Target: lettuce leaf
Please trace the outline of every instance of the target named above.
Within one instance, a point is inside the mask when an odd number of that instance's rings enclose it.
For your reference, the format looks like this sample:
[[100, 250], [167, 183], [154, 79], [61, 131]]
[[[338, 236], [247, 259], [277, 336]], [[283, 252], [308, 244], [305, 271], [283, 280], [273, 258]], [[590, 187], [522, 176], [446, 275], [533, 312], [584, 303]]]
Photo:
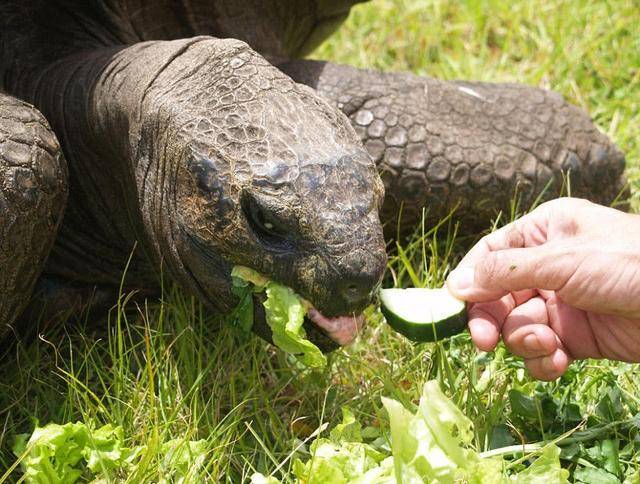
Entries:
[[160, 453], [164, 456], [161, 463], [163, 474], [163, 478], [162, 482], [177, 484], [181, 484], [191, 482], [197, 478], [199, 471], [203, 468], [207, 454], [207, 440], [187, 441], [180, 439], [172, 439], [162, 444]]
[[250, 484], [280, 484], [281, 481], [276, 478], [272, 476], [264, 476], [263, 474], [255, 472], [251, 477]]
[[17, 438], [12, 451], [18, 456], [24, 455], [21, 465], [25, 475], [25, 480], [30, 483], [65, 484], [75, 483], [84, 474], [85, 468], [94, 473], [104, 472], [107, 476], [110, 470], [119, 469], [127, 463], [135, 450], [124, 447], [122, 428], [108, 424], [95, 430], [81, 422], [60, 425], [52, 423], [36, 428], [29, 439], [22, 435]]
[[559, 484], [568, 483], [569, 471], [560, 467], [560, 449], [554, 445], [549, 445], [544, 447], [541, 454], [528, 468], [514, 476], [510, 480], [519, 484], [534, 484], [540, 482], [551, 482]]
[[[25, 434], [17, 435], [12, 452], [22, 458], [21, 463], [25, 482], [37, 484], [73, 484], [81, 478], [84, 482], [94, 478], [96, 483], [100, 477], [105, 482], [111, 482], [115, 476], [130, 469], [130, 465], [148, 448], [141, 446], [131, 448], [124, 446], [124, 433], [122, 427], [108, 424], [96, 429], [82, 422], [60, 424], [50, 423], [42, 427], [36, 427], [30, 437]], [[187, 482], [186, 477], [193, 479], [204, 465], [207, 448], [205, 440], [189, 441], [174, 439], [162, 444], [160, 451], [162, 455], [162, 467], [166, 477], [176, 484]]]
[[307, 484], [330, 482], [354, 484], [366, 483], [391, 484], [437, 483], [444, 484], [463, 482], [481, 484], [550, 482], [559, 483], [567, 482], [568, 471], [561, 468], [559, 458], [559, 449], [553, 445], [546, 446], [542, 454], [527, 469], [516, 475], [509, 476], [505, 469], [505, 464], [501, 457], [482, 458], [472, 446], [473, 434], [472, 422], [442, 392], [435, 380], [426, 383], [416, 412], [412, 412], [396, 400], [383, 397], [382, 401], [389, 417], [391, 444], [390, 453], [384, 445], [363, 442], [363, 431], [350, 410], [343, 408], [343, 420], [330, 433], [329, 438], [319, 438], [310, 445], [311, 458], [306, 462], [295, 460], [293, 470], [298, 482]]
[[319, 348], [306, 338], [306, 334], [302, 326], [306, 312], [300, 298], [289, 288], [269, 281], [266, 286], [267, 299], [264, 303], [267, 324], [271, 327], [273, 342], [283, 350], [298, 356], [299, 360], [308, 367], [320, 368], [327, 365], [326, 357]]
[[381, 483], [393, 482], [393, 460], [384, 452], [371, 445], [362, 442], [362, 431], [361, 426], [349, 409], [345, 407], [342, 411], [343, 418], [341, 423], [332, 429], [328, 438], [318, 438], [310, 446], [311, 459], [304, 463], [298, 459], [294, 462], [293, 471], [299, 482], [304, 482], [309, 484], [329, 482], [334, 483]]
[[29, 439], [22, 435], [17, 439], [12, 451], [18, 456], [25, 455], [21, 463], [27, 482], [42, 484], [74, 483], [82, 474], [82, 470], [75, 467], [82, 458], [82, 452], [88, 439], [88, 434], [86, 428], [80, 424], [69, 423], [64, 425], [49, 424], [42, 428], [36, 428]]
[[123, 467], [136, 454], [137, 450], [128, 448], [123, 445], [124, 439], [123, 429], [119, 426], [113, 427], [110, 423], [90, 433], [90, 437], [82, 452], [82, 456], [86, 461], [87, 468], [96, 473], [114, 470]]
[[382, 477], [389, 477], [394, 470], [389, 464], [386, 469], [378, 469], [386, 456], [368, 444], [357, 442], [347, 442], [337, 443], [325, 438], [319, 438], [311, 446], [312, 458], [304, 464], [299, 460], [295, 461], [293, 467], [294, 473], [298, 479], [309, 484], [329, 482], [334, 483], [373, 482], [364, 479], [378, 474], [378, 480]]
[[423, 477], [433, 481], [442, 482], [453, 482], [458, 465], [438, 445], [425, 421], [418, 415], [412, 413], [395, 400], [383, 398], [383, 404], [389, 416], [391, 431], [391, 447], [394, 460], [395, 475], [397, 482], [422, 482]]
[[326, 357], [319, 348], [306, 338], [306, 334], [303, 327], [304, 317], [306, 313], [306, 303], [290, 288], [267, 279], [252, 269], [240, 266], [235, 266], [232, 271], [232, 278], [236, 295], [240, 296], [240, 302], [232, 314], [237, 324], [248, 331], [253, 323], [253, 302], [252, 293], [265, 291], [266, 299], [264, 303], [266, 321], [271, 329], [274, 344], [283, 350], [296, 356], [298, 360], [308, 367], [317, 368], [325, 367], [327, 363]]
[[391, 431], [392, 451], [397, 482], [424, 482], [452, 483], [461, 481], [468, 482], [485, 482], [500, 481], [502, 477], [502, 462], [498, 459], [481, 459], [477, 452], [470, 447], [473, 437], [472, 423], [441, 391], [436, 381], [429, 381], [424, 386], [417, 413], [412, 413], [395, 400], [383, 398], [383, 403], [389, 416]]

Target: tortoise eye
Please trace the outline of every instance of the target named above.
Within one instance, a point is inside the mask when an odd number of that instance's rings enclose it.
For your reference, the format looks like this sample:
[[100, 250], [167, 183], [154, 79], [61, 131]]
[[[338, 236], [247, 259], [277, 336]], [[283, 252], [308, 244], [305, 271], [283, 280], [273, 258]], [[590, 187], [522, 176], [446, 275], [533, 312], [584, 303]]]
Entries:
[[282, 236], [286, 235], [284, 231], [280, 228], [275, 220], [272, 220], [268, 213], [263, 209], [255, 204], [252, 203], [250, 213], [252, 222], [259, 230], [273, 237]]
[[251, 229], [264, 245], [271, 249], [280, 250], [291, 250], [293, 247], [293, 234], [266, 208], [262, 206], [253, 196], [247, 194], [242, 197], [241, 203], [245, 217]]

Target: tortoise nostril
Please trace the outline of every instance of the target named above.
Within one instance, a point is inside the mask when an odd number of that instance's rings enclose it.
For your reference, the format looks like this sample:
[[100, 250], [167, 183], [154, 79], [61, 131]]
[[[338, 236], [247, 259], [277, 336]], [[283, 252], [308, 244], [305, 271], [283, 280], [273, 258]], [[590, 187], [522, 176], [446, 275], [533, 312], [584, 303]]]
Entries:
[[371, 286], [369, 282], [364, 280], [360, 282], [356, 282], [352, 281], [345, 286], [342, 291], [342, 294], [347, 303], [355, 305], [369, 299], [371, 290]]

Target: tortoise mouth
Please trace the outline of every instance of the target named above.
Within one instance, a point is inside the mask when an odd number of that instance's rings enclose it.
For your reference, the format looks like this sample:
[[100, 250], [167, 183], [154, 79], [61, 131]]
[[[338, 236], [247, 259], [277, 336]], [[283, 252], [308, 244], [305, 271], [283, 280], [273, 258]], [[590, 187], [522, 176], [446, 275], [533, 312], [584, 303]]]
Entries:
[[364, 318], [363, 314], [357, 315], [346, 315], [329, 318], [313, 307], [308, 312], [307, 316], [309, 320], [317, 326], [335, 342], [341, 346], [345, 346], [351, 344], [355, 339], [363, 326]]
[[[305, 317], [303, 325], [308, 339], [324, 353], [328, 353], [353, 342], [363, 325], [364, 319], [362, 315], [356, 316], [350, 315], [327, 318], [315, 308], [311, 308]], [[254, 319], [253, 332], [269, 343], [273, 343], [271, 330], [266, 321], [266, 316], [263, 304], [265, 297], [263, 293], [253, 294], [254, 302]]]

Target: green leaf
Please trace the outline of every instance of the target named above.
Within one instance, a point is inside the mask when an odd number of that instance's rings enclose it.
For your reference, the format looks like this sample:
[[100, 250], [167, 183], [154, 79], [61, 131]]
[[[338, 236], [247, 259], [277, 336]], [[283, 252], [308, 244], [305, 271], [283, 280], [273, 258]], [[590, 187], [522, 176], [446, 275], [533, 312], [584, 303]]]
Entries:
[[110, 423], [90, 434], [89, 443], [82, 452], [83, 457], [86, 459], [88, 468], [95, 473], [112, 470], [120, 467], [124, 462], [128, 453], [128, 449], [125, 450], [122, 445], [123, 439], [123, 432], [121, 427], [114, 428]]
[[595, 410], [596, 415], [606, 422], [613, 422], [619, 420], [624, 414], [624, 410], [621, 399], [621, 394], [619, 388], [609, 388], [603, 396], [601, 396], [600, 400]]
[[389, 482], [393, 475], [393, 464], [391, 460], [384, 462], [386, 455], [370, 445], [361, 442], [361, 424], [355, 420], [353, 413], [349, 410], [343, 407], [343, 420], [330, 433], [330, 439], [320, 438], [312, 443], [310, 449], [312, 456], [310, 460], [304, 463], [298, 459], [294, 463], [293, 470], [298, 479], [309, 484], [330, 482], [335, 483], [382, 483]]
[[29, 438], [29, 434], [17, 434], [14, 439], [14, 443], [12, 447], [12, 451], [16, 456], [20, 457], [25, 451], [27, 447], [27, 442]]
[[160, 453], [164, 456], [161, 464], [165, 477], [176, 477], [184, 479], [187, 478], [195, 479], [205, 461], [207, 452], [207, 440], [189, 441], [181, 439], [172, 439], [162, 444]]
[[[316, 440], [311, 446], [312, 458], [304, 464], [298, 460], [294, 466], [294, 472], [299, 479], [309, 484], [330, 482], [335, 483], [346, 483], [363, 478], [370, 471], [375, 470], [385, 458], [384, 454], [375, 449], [370, 445], [358, 442], [344, 442], [337, 444], [328, 439], [321, 438]], [[379, 469], [368, 476], [376, 474], [379, 478], [392, 476], [392, 467], [383, 471]]]
[[20, 455], [27, 450], [27, 454], [21, 463], [27, 482], [38, 483], [74, 483], [82, 474], [82, 470], [77, 466], [83, 457], [82, 452], [88, 440], [89, 434], [87, 427], [81, 423], [69, 423], [61, 425], [51, 423], [43, 427], [37, 427], [25, 445], [24, 439], [19, 439], [13, 450]]
[[332, 441], [338, 443], [343, 441], [354, 442], [362, 442], [361, 424], [357, 422], [351, 410], [346, 407], [342, 407], [342, 415], [343, 417], [342, 422], [332, 429], [330, 433], [330, 437]]
[[621, 474], [622, 470], [620, 465], [619, 448], [619, 440], [605, 439], [588, 448], [584, 451], [591, 461], [593, 463], [616, 476]]
[[525, 484], [541, 482], [566, 483], [569, 473], [560, 466], [559, 449], [552, 445], [546, 446], [534, 463], [518, 475], [507, 477], [502, 458], [482, 458], [471, 446], [474, 434], [471, 421], [442, 392], [436, 381], [429, 381], [424, 385], [417, 412], [413, 413], [396, 400], [382, 397], [382, 402], [389, 417], [391, 440], [391, 456], [384, 444], [377, 447], [362, 443], [362, 430], [351, 411], [343, 408], [343, 421], [330, 432], [330, 438], [319, 438], [310, 445], [312, 458], [305, 463], [298, 459], [293, 464], [293, 471], [299, 482], [309, 484], [329, 482], [354, 484], [375, 483], [404, 483], [408, 484], [430, 482], [441, 484], [464, 482], [471, 484], [496, 484], [512, 481]]
[[232, 288], [232, 292], [238, 297], [239, 301], [235, 308], [227, 317], [229, 322], [243, 330], [245, 332], [250, 332], [254, 322], [253, 293], [250, 286], [238, 286], [234, 285]]
[[441, 391], [437, 381], [433, 380], [425, 383], [419, 406], [419, 411], [430, 429], [438, 444], [451, 459], [459, 466], [464, 466], [469, 457], [469, 451], [463, 447], [471, 443], [473, 436], [473, 424]]
[[640, 470], [629, 469], [629, 475], [625, 476], [625, 481], [624, 479], [623, 484], [636, 484], [640, 483]]
[[389, 416], [391, 429], [391, 447], [394, 460], [395, 475], [398, 482], [417, 482], [421, 479], [437, 480], [441, 482], [453, 482], [457, 466], [443, 451], [437, 444], [424, 420], [412, 413], [395, 400], [383, 398], [382, 402]]
[[[129, 448], [124, 446], [124, 437], [122, 427], [109, 424], [93, 431], [86, 423], [78, 422], [61, 425], [52, 423], [36, 428], [28, 440], [25, 435], [18, 435], [12, 449], [17, 456], [27, 453], [21, 464], [27, 482], [39, 484], [70, 484], [76, 482], [80, 477], [85, 478], [93, 477], [97, 480], [101, 478], [110, 482], [116, 473], [127, 469], [142, 451], [142, 447]], [[184, 441], [180, 439], [174, 439], [163, 444], [160, 450], [162, 457], [161, 465], [166, 476], [175, 478], [172, 482], [185, 482], [185, 478], [194, 478], [204, 462], [207, 450], [206, 441]]]
[[43, 427], [37, 427], [27, 442], [23, 435], [17, 441], [13, 451], [20, 455], [27, 450], [29, 452], [21, 464], [28, 482], [74, 483], [87, 469], [96, 474], [109, 475], [109, 471], [119, 469], [127, 463], [132, 451], [123, 446], [123, 433], [121, 427], [114, 427], [110, 424], [93, 431], [86, 424], [79, 422], [60, 425], [51, 423]]
[[327, 363], [326, 357], [317, 346], [307, 339], [303, 326], [306, 308], [301, 298], [290, 288], [269, 280], [252, 269], [240, 266], [235, 266], [232, 271], [232, 278], [234, 286], [234, 291], [241, 299], [239, 304], [231, 315], [239, 326], [248, 330], [253, 323], [253, 310], [251, 292], [266, 291], [266, 299], [264, 303], [266, 320], [272, 332], [272, 337], [274, 344], [286, 352], [296, 355], [301, 362], [309, 367], [325, 367]]
[[579, 467], [574, 472], [574, 477], [576, 482], [582, 482], [588, 484], [619, 484], [620, 480], [614, 475], [602, 469], [587, 467]]
[[492, 429], [490, 443], [490, 448], [493, 449], [510, 446], [517, 442], [513, 436], [510, 429], [507, 425], [503, 424], [499, 424]]
[[554, 445], [548, 445], [543, 450], [539, 457], [527, 469], [512, 477], [512, 481], [521, 484], [534, 484], [542, 482], [547, 482], [557, 484], [568, 483], [569, 472], [566, 469], [562, 469], [560, 465], [560, 451], [558, 447]]
[[620, 475], [622, 471], [620, 464], [619, 455], [619, 440], [605, 439], [600, 444], [601, 449], [601, 453], [604, 459], [604, 469], [611, 473], [615, 475]]
[[280, 484], [281, 481], [276, 478], [272, 476], [264, 476], [263, 474], [259, 473], [254, 473], [251, 478], [250, 484]]
[[264, 304], [267, 323], [271, 327], [273, 342], [283, 350], [298, 356], [301, 362], [310, 367], [325, 367], [327, 363], [326, 357], [317, 346], [306, 339], [306, 334], [302, 326], [306, 311], [300, 298], [290, 288], [270, 281], [266, 287], [267, 298]]
[[254, 286], [256, 291], [261, 291], [270, 279], [260, 274], [256, 271], [247, 267], [239, 266], [234, 266], [231, 273], [233, 286], [238, 287], [246, 287], [250, 284]]
[[510, 390], [508, 393], [509, 400], [511, 407], [513, 413], [528, 420], [537, 420], [538, 416], [538, 411], [534, 399], [524, 394], [517, 390]]
[[409, 482], [436, 481], [442, 483], [451, 483], [463, 480], [470, 482], [493, 482], [500, 479], [502, 474], [502, 462], [498, 459], [481, 459], [469, 446], [473, 437], [472, 423], [441, 391], [436, 380], [425, 383], [417, 414], [413, 414], [397, 401], [383, 398], [383, 403], [389, 415], [391, 429], [392, 451], [397, 482]]

